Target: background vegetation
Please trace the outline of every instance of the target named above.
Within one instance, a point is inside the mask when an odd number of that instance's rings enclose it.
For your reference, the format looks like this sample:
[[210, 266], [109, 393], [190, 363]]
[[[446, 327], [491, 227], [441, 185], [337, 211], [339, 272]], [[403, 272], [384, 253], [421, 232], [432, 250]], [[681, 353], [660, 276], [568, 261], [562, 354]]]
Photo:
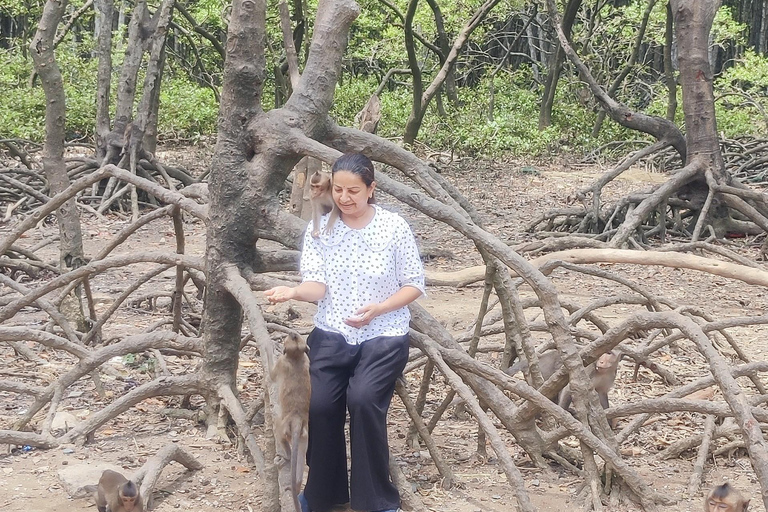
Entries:
[[[450, 101], [442, 95], [429, 105], [417, 141], [434, 149], [474, 155], [497, 155], [503, 153], [538, 155], [555, 152], [581, 152], [599, 147], [611, 141], [638, 137], [608, 120], [596, 135], [592, 134], [598, 108], [567, 62], [557, 89], [552, 125], [540, 131], [537, 120], [551, 50], [542, 5], [510, 1], [499, 4], [472, 35], [456, 66], [457, 102]], [[168, 52], [159, 118], [159, 138], [194, 141], [200, 136], [215, 134], [223, 60], [209, 40], [199, 36], [200, 28], [219, 41], [225, 40], [228, 8], [212, 0], [194, 0], [185, 5], [188, 17], [175, 15], [167, 48]], [[768, 132], [768, 64], [763, 41], [753, 33], [765, 29], [763, 24], [748, 23], [752, 1], [726, 2], [718, 14], [711, 43], [711, 57], [715, 65], [718, 126], [725, 137], [756, 136]], [[354, 118], [389, 70], [407, 68], [403, 25], [393, 8], [405, 13], [407, 1], [363, 0], [361, 14], [355, 24], [333, 110], [334, 117], [343, 125], [354, 125]], [[43, 5], [40, 1], [0, 0], [0, 138], [44, 139], [44, 94], [33, 73], [28, 46]], [[573, 43], [602, 84], [610, 84], [626, 61], [648, 1], [609, 1], [597, 15], [584, 6], [573, 28]], [[89, 140], [94, 130], [97, 59], [93, 58], [94, 10], [88, 9], [76, 18], [56, 49], [67, 93], [67, 138]], [[661, 52], [664, 44], [665, 2], [654, 5], [638, 61], [615, 96], [633, 108], [664, 117], [667, 107], [667, 90], [663, 80]], [[381, 85], [382, 117], [377, 133], [389, 138], [402, 137], [411, 107], [413, 85], [409, 74], [394, 73]], [[269, 76], [263, 107], [269, 109], [282, 104], [280, 68], [283, 64], [281, 35], [274, 27], [270, 33], [270, 66], [277, 71]], [[480, 1], [446, 2], [441, 6], [447, 34], [453, 39]], [[425, 1], [418, 6], [413, 25], [425, 41], [436, 44], [435, 16]], [[415, 48], [425, 84], [429, 82], [441, 65], [435, 53], [423, 45]], [[305, 19], [312, 20], [317, 1], [307, 1]], [[125, 37], [126, 26], [118, 20], [115, 32], [117, 38]], [[73, 19], [84, 1], [77, 0], [68, 8]], [[306, 51], [312, 28], [308, 25], [301, 50]], [[271, 5], [270, 17], [278, 18], [276, 5]], [[126, 1], [121, 9], [128, 15], [132, 6]], [[682, 114], [678, 108], [677, 124], [682, 125]], [[122, 58], [118, 47], [113, 58]]]

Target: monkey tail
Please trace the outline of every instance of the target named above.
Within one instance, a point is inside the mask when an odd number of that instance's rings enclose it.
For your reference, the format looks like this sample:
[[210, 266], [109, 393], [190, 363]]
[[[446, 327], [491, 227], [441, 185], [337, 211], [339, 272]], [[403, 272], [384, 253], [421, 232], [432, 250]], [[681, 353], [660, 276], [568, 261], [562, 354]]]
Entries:
[[302, 430], [302, 426], [301, 421], [295, 420], [291, 426], [291, 455], [290, 459], [291, 467], [291, 478], [292, 494], [296, 512], [302, 512], [298, 497], [303, 476], [304, 461], [301, 459], [303, 450], [300, 449]]

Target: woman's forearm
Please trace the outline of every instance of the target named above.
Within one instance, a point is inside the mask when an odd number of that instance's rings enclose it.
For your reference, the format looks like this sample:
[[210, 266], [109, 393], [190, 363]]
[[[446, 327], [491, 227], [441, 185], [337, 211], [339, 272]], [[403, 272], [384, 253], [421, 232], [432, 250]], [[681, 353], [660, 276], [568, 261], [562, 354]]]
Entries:
[[408, 305], [422, 295], [422, 291], [415, 287], [407, 285], [401, 288], [391, 296], [379, 304], [382, 310], [380, 314], [384, 314], [399, 309]]
[[311, 281], [306, 281], [294, 287], [282, 286], [278, 286], [264, 291], [264, 294], [270, 303], [281, 303], [290, 300], [296, 300], [308, 302], [314, 302], [318, 301], [324, 297], [326, 292], [326, 285], [322, 283]]
[[326, 290], [326, 284], [312, 281], [306, 281], [293, 288], [295, 295], [292, 299], [307, 302], [315, 302], [320, 300], [325, 296]]

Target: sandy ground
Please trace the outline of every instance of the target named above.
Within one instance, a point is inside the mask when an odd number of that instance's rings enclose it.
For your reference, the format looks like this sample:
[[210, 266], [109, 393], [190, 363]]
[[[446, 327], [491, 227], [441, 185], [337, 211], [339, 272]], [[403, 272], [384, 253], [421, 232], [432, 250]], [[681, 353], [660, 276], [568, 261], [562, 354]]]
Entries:
[[[46, 450], [4, 450], [0, 458], [0, 511], [96, 510], [89, 499], [69, 497], [56, 474], [67, 466], [105, 462], [118, 464], [129, 474], [166, 443], [177, 443], [203, 462], [203, 470], [189, 473], [175, 463], [165, 469], [154, 491], [155, 510], [261, 511], [261, 484], [258, 474], [237, 445], [206, 439], [203, 425], [159, 414], [162, 408], [178, 406], [179, 398], [148, 400], [98, 430], [92, 443]], [[409, 423], [403, 405], [395, 397], [390, 412], [390, 447], [416, 492], [429, 510], [437, 512], [514, 511], [515, 496], [489, 446], [487, 459], [476, 456], [476, 426], [473, 420], [447, 415], [435, 430], [435, 436], [459, 483], [454, 489], [442, 490], [440, 478], [425, 449], [412, 449], [404, 442]], [[534, 237], [522, 229], [538, 213], [567, 204], [574, 190], [591, 182], [601, 170], [563, 163], [547, 167], [534, 162], [460, 162], [442, 171], [476, 205], [491, 232], [512, 245]], [[598, 265], [638, 283], [678, 305], [695, 305], [717, 318], [763, 314], [768, 300], [764, 289], [687, 270], [627, 265]], [[692, 413], [661, 414], [621, 446], [627, 461], [655, 489], [670, 496], [677, 503], [663, 509], [675, 512], [701, 510], [701, 492], [689, 497], [685, 491], [696, 453], [685, 453], [681, 459], [661, 462], [653, 455], [676, 440], [702, 432], [703, 417]], [[583, 510], [584, 502], [577, 494], [581, 479], [554, 465], [545, 472], [531, 466], [525, 453], [505, 434], [510, 452], [523, 474], [533, 502], [540, 511]], [[443, 251], [425, 264], [432, 270], [454, 270], [481, 263], [479, 256], [462, 236], [382, 196], [382, 204], [402, 212], [409, 220], [422, 246]], [[433, 287], [420, 303], [457, 336], [467, 331], [476, 317], [482, 293], [482, 282], [462, 288]], [[0, 346], [0, 378], [45, 386], [72, 362], [55, 351], [41, 351], [45, 365], [20, 360], [7, 346]], [[762, 510], [754, 474], [743, 449], [708, 459], [704, 475], [704, 487], [727, 479], [753, 497], [753, 510]], [[126, 303], [104, 331], [105, 339], [137, 333], [167, 315], [167, 298], [159, 297], [154, 308], [142, 303]], [[601, 297], [629, 292], [618, 284], [559, 270], [551, 277], [564, 298], [586, 304]], [[103, 377], [109, 398], [101, 400], [89, 379], [78, 382], [63, 401], [60, 408], [82, 419], [131, 387], [126, 381]], [[672, 389], [644, 368], [635, 382], [631, 363], [623, 361], [610, 402], [619, 404], [665, 393]], [[143, 269], [138, 266], [113, 271], [94, 279], [93, 286], [99, 310], [104, 311], [112, 301]], [[116, 252], [171, 250], [174, 243], [170, 220], [143, 229]], [[685, 342], [676, 350], [658, 356], [685, 382], [707, 373], [703, 360]], [[114, 215], [104, 220], [84, 217], [85, 244], [90, 255], [126, 224]], [[255, 349], [248, 347], [242, 353], [238, 381], [244, 402], [256, 399], [261, 373]], [[750, 359], [765, 360], [767, 327], [760, 326], [730, 330]], [[110, 361], [117, 371], [139, 383], [151, 380], [150, 360], [140, 356]], [[0, 391], [0, 428], [8, 428], [30, 404], [30, 400]], [[663, 175], [634, 170], [608, 189], [609, 198], [663, 179]], [[205, 227], [189, 218], [185, 222], [188, 254], [203, 255]], [[305, 330], [311, 326], [312, 305], [279, 305], [266, 310], [283, 316], [290, 308], [299, 315], [292, 325]], [[618, 305], [598, 310], [603, 319], [611, 325], [638, 310], [638, 306]], [[434, 378], [426, 407], [428, 416], [447, 392], [442, 376]], [[54, 225], [41, 224], [20, 242], [28, 247], [57, 233]], [[43, 325], [43, 316], [26, 309], [4, 325]], [[172, 269], [140, 290], [139, 294], [173, 287]], [[191, 371], [195, 362], [178, 356], [166, 358], [171, 373]], [[736, 240], [730, 248], [755, 259], [758, 251], [745, 240]], [[419, 370], [407, 375], [412, 397], [419, 387]], [[498, 364], [498, 353], [483, 354], [485, 361]], [[640, 510], [636, 506], [624, 504], [608, 510]], [[498, 344], [502, 338], [493, 335], [480, 344]], [[256, 420], [253, 431], [261, 440], [263, 427]], [[532, 290], [522, 287], [521, 295], [530, 296]], [[536, 321], [538, 312], [531, 310], [529, 320]], [[10, 228], [8, 224], [0, 226], [0, 236]], [[52, 245], [48, 257], [56, 255]]]

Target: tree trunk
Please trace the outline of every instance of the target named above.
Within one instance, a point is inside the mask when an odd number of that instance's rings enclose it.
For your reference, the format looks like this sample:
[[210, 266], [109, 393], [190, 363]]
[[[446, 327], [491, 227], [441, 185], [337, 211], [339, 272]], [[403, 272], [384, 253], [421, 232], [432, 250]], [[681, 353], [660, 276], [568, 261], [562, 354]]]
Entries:
[[112, 41], [112, 28], [114, 17], [114, 0], [96, 0], [95, 4], [98, 14], [99, 26], [96, 55], [98, 59], [96, 117], [96, 134], [97, 160], [101, 161], [106, 153], [106, 142], [110, 129], [110, 116], [109, 112], [111, 84], [112, 61], [111, 57]]
[[[212, 389], [225, 385], [235, 389], [243, 311], [241, 304], [232, 294], [232, 269], [242, 273], [262, 271], [255, 248], [256, 240], [262, 236], [291, 241], [285, 245], [294, 246], [304, 226], [303, 222], [284, 212], [277, 198], [286, 178], [300, 158], [301, 142], [321, 137], [326, 129], [326, 121], [341, 70], [342, 57], [346, 47], [348, 30], [359, 11], [352, 1], [320, 0], [309, 56], [301, 79], [284, 107], [264, 113], [260, 105], [266, 69], [266, 2], [262, 0], [239, 0], [234, 3], [229, 28], [217, 141], [209, 182], [210, 203], [207, 236], [206, 263], [208, 280], [203, 317], [205, 358], [202, 374], [206, 381], [213, 383]], [[290, 503], [286, 498], [286, 468], [282, 468], [278, 479], [273, 463], [267, 469], [264, 510], [276, 511]], [[268, 462], [275, 458], [275, 445], [270, 442], [264, 456]], [[265, 404], [273, 404], [274, 389], [265, 390]], [[267, 334], [260, 350], [273, 350]], [[208, 397], [209, 403], [216, 406], [216, 397]]]
[[[551, 125], [552, 110], [562, 65], [565, 58], [565, 54], [555, 34], [554, 40], [555, 48], [555, 52], [550, 61], [549, 69], [546, 78], [539, 118], [539, 129], [542, 130]], [[568, 39], [570, 40], [573, 24], [581, 5], [581, 0], [568, 0], [562, 20], [562, 29]]]
[[724, 170], [724, 164], [720, 150], [714, 106], [713, 75], [708, 56], [708, 42], [713, 20], [720, 4], [717, 0], [674, 0], [670, 2], [672, 10], [678, 47], [678, 58], [683, 96], [683, 107], [685, 115], [687, 158], [686, 163], [698, 158], [705, 159], [722, 183], [730, 183], [730, 178]]
[[665, 42], [663, 54], [665, 82], [667, 86], [668, 96], [668, 101], [666, 119], [674, 123], [677, 108], [677, 83], [675, 77], [672, 56], [672, 47], [674, 43], [674, 37], [673, 39], [674, 29], [673, 18], [670, 4], [667, 4], [666, 9], [665, 38]]
[[423, 118], [425, 112], [422, 106], [422, 100], [423, 86], [420, 66], [416, 55], [413, 28], [413, 22], [418, 2], [418, 0], [410, 0], [408, 6], [405, 16], [404, 30], [406, 50], [410, 70], [412, 78], [412, 106], [406, 124], [404, 136], [404, 143], [407, 147], [413, 144], [420, 128]]
[[[64, 143], [66, 123], [65, 95], [61, 74], [56, 61], [53, 48], [56, 31], [66, 7], [66, 1], [60, 2], [50, 0], [46, 3], [37, 31], [30, 44], [30, 49], [36, 72], [40, 78], [46, 96], [46, 135], [43, 151], [43, 170], [50, 189], [51, 197], [66, 189], [70, 184], [64, 159]], [[56, 213], [60, 237], [60, 257], [59, 266], [62, 271], [77, 268], [85, 264], [79, 215], [75, 198], [70, 198], [57, 209]], [[82, 307], [78, 294], [73, 292], [64, 298], [61, 305], [62, 312], [82, 331], [87, 330]]]

